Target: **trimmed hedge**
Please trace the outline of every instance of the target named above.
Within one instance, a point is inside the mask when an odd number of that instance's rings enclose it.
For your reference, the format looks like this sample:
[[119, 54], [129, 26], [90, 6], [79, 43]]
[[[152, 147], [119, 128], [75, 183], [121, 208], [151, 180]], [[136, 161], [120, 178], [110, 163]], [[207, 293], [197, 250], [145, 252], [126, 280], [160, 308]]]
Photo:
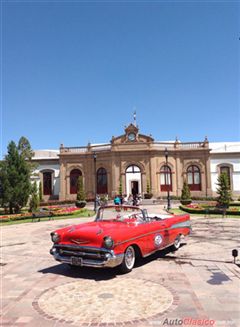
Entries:
[[[223, 209], [213, 208], [197, 209], [199, 208], [191, 208], [181, 205], [178, 207], [183, 211], [194, 214], [223, 214]], [[228, 209], [226, 211], [227, 216], [228, 215], [240, 216], [240, 211], [232, 211]]]
[[[31, 219], [33, 218], [32, 214], [21, 214], [17, 215], [7, 215], [7, 217], [2, 219], [0, 215], [0, 223], [3, 222], [15, 221], [20, 220]], [[82, 209], [76, 210], [72, 212], [67, 212], [63, 213], [59, 212], [54, 212], [52, 217], [61, 217], [70, 216], [75, 214], [79, 214], [87, 211], [89, 209], [83, 208]], [[42, 218], [48, 218], [48, 216], [44, 217]]]
[[229, 206], [233, 206], [236, 207], [234, 206], [238, 207], [239, 206], [240, 208], [240, 202], [232, 202], [229, 204]]
[[[217, 197], [203, 197], [191, 196], [191, 200], [198, 201], [217, 201]], [[172, 195], [170, 196], [171, 200], [181, 200], [181, 196], [176, 196]], [[160, 197], [160, 196], [156, 198], [158, 199], [167, 199], [167, 196], [162, 196]]]
[[47, 206], [58, 205], [71, 204], [75, 204], [76, 200], [71, 200], [73, 201], [69, 200], [60, 201], [58, 200], [51, 200], [44, 202], [40, 202], [40, 206]]

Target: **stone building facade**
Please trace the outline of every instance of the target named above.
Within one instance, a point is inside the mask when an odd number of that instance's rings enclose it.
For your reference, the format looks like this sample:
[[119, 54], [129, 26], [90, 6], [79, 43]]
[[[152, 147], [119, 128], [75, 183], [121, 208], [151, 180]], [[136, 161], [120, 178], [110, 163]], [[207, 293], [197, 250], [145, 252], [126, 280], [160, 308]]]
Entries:
[[206, 137], [203, 142], [181, 142], [177, 140], [170, 142], [162, 142], [156, 141], [150, 136], [139, 133], [139, 129], [135, 124], [131, 124], [125, 128], [124, 133], [117, 137], [113, 137], [109, 143], [76, 147], [66, 147], [61, 145], [59, 150], [36, 150], [34, 160], [39, 164], [33, 175], [34, 180], [41, 181], [43, 186], [44, 200], [76, 200], [78, 176], [82, 176], [85, 190], [88, 199], [93, 199], [96, 193], [102, 195], [107, 193], [110, 198], [119, 193], [120, 184], [123, 193], [128, 195], [133, 193], [144, 194], [149, 187], [155, 198], [166, 197], [168, 190], [171, 196], [180, 196], [184, 180], [188, 182], [192, 197], [203, 197], [216, 196], [217, 180], [218, 175], [223, 171], [228, 172], [232, 193], [236, 199], [240, 194], [240, 142], [224, 142], [209, 143]]
[[119, 193], [119, 188], [121, 183], [123, 193], [127, 194], [134, 193], [146, 193], [148, 184], [154, 197], [166, 196], [168, 189], [172, 195], [180, 197], [184, 179], [187, 179], [192, 193], [196, 196], [211, 196], [210, 155], [209, 144], [206, 138], [203, 142], [182, 143], [177, 140], [174, 142], [157, 142], [150, 136], [140, 134], [137, 126], [130, 124], [125, 130], [124, 134], [117, 137], [112, 137], [110, 144], [93, 145], [89, 144], [85, 147], [65, 147], [61, 145], [59, 154], [60, 174], [60, 187], [59, 200], [76, 199], [76, 181], [78, 176], [82, 176], [86, 192], [88, 198], [93, 198], [95, 193], [107, 194], [111, 197]]

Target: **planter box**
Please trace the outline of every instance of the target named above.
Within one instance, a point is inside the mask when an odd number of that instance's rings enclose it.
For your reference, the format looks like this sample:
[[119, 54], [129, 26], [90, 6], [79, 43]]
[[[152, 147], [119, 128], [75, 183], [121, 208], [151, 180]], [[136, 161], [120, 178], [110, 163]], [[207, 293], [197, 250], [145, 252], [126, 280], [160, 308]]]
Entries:
[[190, 199], [181, 199], [180, 201], [182, 205], [187, 205], [191, 204], [192, 200]]
[[84, 208], [86, 205], [86, 201], [76, 201], [75, 203], [76, 207], [80, 208]]

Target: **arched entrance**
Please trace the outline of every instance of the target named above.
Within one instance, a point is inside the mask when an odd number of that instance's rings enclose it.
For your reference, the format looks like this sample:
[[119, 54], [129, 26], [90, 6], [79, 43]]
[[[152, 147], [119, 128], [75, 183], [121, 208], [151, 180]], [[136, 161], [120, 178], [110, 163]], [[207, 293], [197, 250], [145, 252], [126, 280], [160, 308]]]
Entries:
[[73, 169], [70, 173], [70, 194], [77, 194], [77, 188], [78, 178], [83, 175], [82, 174], [81, 170], [77, 169]]
[[106, 194], [108, 193], [107, 182], [107, 172], [105, 168], [102, 167], [97, 170], [97, 193], [100, 194]]
[[142, 190], [141, 171], [139, 167], [135, 165], [131, 165], [127, 167], [126, 172], [126, 191], [127, 195], [132, 194], [132, 195], [141, 194]]

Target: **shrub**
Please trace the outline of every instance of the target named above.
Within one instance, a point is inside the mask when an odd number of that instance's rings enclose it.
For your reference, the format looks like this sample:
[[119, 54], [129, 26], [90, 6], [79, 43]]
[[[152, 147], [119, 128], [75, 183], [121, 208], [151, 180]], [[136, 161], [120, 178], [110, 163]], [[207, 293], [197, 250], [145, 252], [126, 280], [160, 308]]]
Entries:
[[147, 199], [151, 199], [153, 195], [151, 192], [151, 187], [149, 179], [147, 179], [146, 193], [144, 194], [144, 198]]
[[81, 176], [78, 177], [77, 186], [77, 201], [83, 201], [85, 202], [86, 195], [85, 194], [83, 183], [83, 177]]
[[36, 211], [39, 205], [39, 198], [38, 194], [37, 185], [36, 181], [35, 181], [32, 186], [31, 195], [29, 206], [29, 211], [32, 212]]
[[39, 196], [39, 202], [41, 203], [43, 200], [42, 183], [40, 180], [38, 192]]
[[123, 192], [122, 181], [122, 177], [120, 177], [119, 185], [119, 189], [118, 192], [119, 190], [119, 194], [121, 197]]
[[204, 208], [200, 205], [195, 204], [197, 205], [193, 206], [185, 206], [183, 205], [179, 206], [180, 209], [186, 212], [194, 214], [219, 214], [221, 215], [226, 213], [228, 215], [240, 216], [240, 211], [236, 209], [229, 209], [225, 210], [215, 207], [206, 207]]
[[218, 187], [217, 190], [217, 194], [219, 194], [218, 201], [219, 206], [228, 208], [231, 200], [231, 193], [229, 185], [228, 175], [225, 173], [221, 173], [218, 178], [218, 182], [217, 183]]
[[182, 190], [180, 202], [184, 205], [189, 204], [193, 201], [191, 201], [191, 196], [189, 187], [186, 181], [185, 180], [183, 186]]

